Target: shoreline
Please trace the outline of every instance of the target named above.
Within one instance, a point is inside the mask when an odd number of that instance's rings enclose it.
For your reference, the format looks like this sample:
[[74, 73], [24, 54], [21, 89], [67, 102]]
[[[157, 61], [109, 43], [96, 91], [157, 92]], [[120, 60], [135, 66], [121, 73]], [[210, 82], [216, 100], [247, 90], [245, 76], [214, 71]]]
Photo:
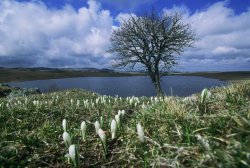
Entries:
[[39, 80], [58, 79], [66, 78], [85, 77], [114, 77], [133, 76], [142, 76], [145, 74], [134, 72], [118, 72], [112, 71], [108, 72], [98, 71], [82, 71], [78, 70], [74, 71], [68, 70], [54, 70], [44, 71], [27, 69], [0, 69], [0, 83], [19, 82], [26, 81]]
[[231, 72], [200, 72], [184, 73], [179, 73], [179, 75], [190, 76], [199, 76], [209, 78], [218, 79], [223, 81], [232, 82], [237, 82], [246, 80], [250, 80], [250, 71], [233, 71]]
[[[65, 78], [86, 77], [115, 77], [136, 76], [144, 76], [147, 74], [140, 72], [120, 72], [112, 71], [108, 72], [98, 71], [86, 71], [74, 70], [76, 71], [68, 70], [51, 70], [43, 71], [39, 70], [23, 69], [0, 69], [0, 83], [19, 82], [37, 80], [59, 79]], [[197, 72], [175, 73], [170, 73], [167, 75], [172, 76], [197, 76], [209, 78], [218, 79], [224, 81], [232, 82], [236, 82], [244, 80], [249, 80], [250, 78], [250, 71], [237, 71], [233, 72]]]

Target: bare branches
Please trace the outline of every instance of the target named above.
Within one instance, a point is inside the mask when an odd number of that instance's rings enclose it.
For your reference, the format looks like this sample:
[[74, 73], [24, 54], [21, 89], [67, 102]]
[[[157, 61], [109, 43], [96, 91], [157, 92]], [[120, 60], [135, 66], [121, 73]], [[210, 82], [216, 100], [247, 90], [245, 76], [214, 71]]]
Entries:
[[[177, 63], [173, 60], [184, 51], [184, 48], [191, 46], [195, 40], [195, 34], [191, 29], [189, 24], [183, 23], [182, 19], [182, 15], [178, 13], [161, 15], [159, 16], [154, 10], [151, 13], [140, 16], [130, 15], [128, 19], [124, 20], [120, 28], [114, 30], [111, 36], [111, 40], [112, 46], [109, 51], [118, 54], [117, 60], [121, 61], [123, 66], [125, 65], [134, 64], [136, 60], [137, 62], [146, 65], [147, 68], [151, 63], [159, 65], [160, 63], [164, 63], [168, 69]], [[131, 59], [135, 57], [139, 59]]]
[[195, 34], [192, 30], [189, 24], [183, 22], [182, 14], [178, 13], [167, 14], [159, 15], [154, 9], [151, 13], [147, 13], [142, 16], [131, 15], [126, 19], [124, 19], [120, 27], [112, 32], [111, 38], [110, 38], [112, 46], [109, 50], [109, 52], [117, 54], [116, 61], [118, 62], [117, 66], [126, 66], [131, 65], [133, 68], [137, 63], [140, 64], [145, 65], [151, 78], [153, 82], [158, 82], [154, 79], [158, 80], [161, 72], [159, 69], [164, 70], [168, 70], [177, 64], [177, 60], [178, 56], [183, 52], [186, 47], [191, 47], [195, 40]]

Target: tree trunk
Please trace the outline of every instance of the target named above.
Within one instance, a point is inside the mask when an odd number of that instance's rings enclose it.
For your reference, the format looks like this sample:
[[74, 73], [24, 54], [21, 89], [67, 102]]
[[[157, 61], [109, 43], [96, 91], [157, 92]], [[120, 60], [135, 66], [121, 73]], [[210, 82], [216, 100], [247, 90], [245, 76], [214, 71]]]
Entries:
[[159, 75], [155, 74], [156, 76], [156, 80], [154, 84], [157, 94], [157, 96], [163, 97], [161, 96], [163, 96], [163, 92], [162, 89]]
[[162, 90], [160, 81], [160, 77], [159, 73], [155, 72], [150, 72], [150, 76], [156, 90], [157, 96], [163, 96], [164, 95]]

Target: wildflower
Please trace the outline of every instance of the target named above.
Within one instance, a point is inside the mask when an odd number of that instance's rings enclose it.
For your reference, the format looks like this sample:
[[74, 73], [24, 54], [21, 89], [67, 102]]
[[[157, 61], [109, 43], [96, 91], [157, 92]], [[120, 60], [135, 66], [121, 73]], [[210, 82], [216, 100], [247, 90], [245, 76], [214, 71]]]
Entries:
[[79, 168], [79, 155], [75, 145], [73, 144], [74, 145], [70, 145], [69, 150], [69, 154], [68, 155], [72, 161], [75, 167], [78, 168]]
[[122, 110], [121, 113], [123, 117], [125, 114], [125, 110]]
[[135, 107], [137, 107], [137, 102], [135, 102]]
[[104, 131], [100, 128], [99, 127], [98, 134], [101, 140], [103, 147], [105, 153], [107, 153], [107, 149], [106, 140], [106, 136]]
[[78, 100], [77, 100], [77, 105], [78, 109], [80, 105], [80, 101]]
[[63, 140], [65, 143], [68, 148], [71, 144], [71, 139], [70, 135], [66, 132], [64, 132], [63, 135]]
[[67, 130], [67, 124], [66, 119], [63, 119], [62, 124], [62, 126], [65, 133]]
[[132, 105], [133, 101], [133, 99], [130, 99], [129, 102], [130, 105]]
[[209, 141], [201, 136], [201, 135], [198, 134], [194, 136], [197, 138], [197, 139], [202, 145], [206, 150], [210, 150], [210, 148]]
[[158, 102], [158, 98], [156, 96], [154, 99], [155, 102]]
[[100, 125], [99, 121], [96, 121], [94, 125], [95, 125], [95, 129], [97, 134], [98, 134], [98, 130], [100, 129]]
[[99, 102], [99, 96], [96, 100], [96, 104], [100, 103]]
[[141, 106], [142, 109], [146, 109], [147, 107], [144, 103], [143, 101], [143, 104]]
[[117, 127], [116, 121], [113, 119], [111, 123], [111, 129], [112, 139], [114, 139], [116, 135]]
[[86, 123], [84, 120], [81, 124], [81, 132], [82, 138], [85, 142], [86, 136]]
[[120, 116], [119, 115], [115, 115], [115, 120], [117, 124], [118, 128], [120, 128]]
[[37, 100], [38, 101], [34, 100], [33, 102], [34, 106], [39, 106], [39, 101]]
[[139, 122], [137, 125], [137, 132], [139, 139], [141, 142], [145, 142], [144, 132], [143, 128]]
[[205, 89], [202, 90], [201, 97], [201, 102], [202, 104], [207, 100], [205, 99], [209, 99], [211, 95], [211, 92], [207, 91], [209, 90], [205, 88]]
[[118, 115], [121, 116], [121, 110], [118, 110]]

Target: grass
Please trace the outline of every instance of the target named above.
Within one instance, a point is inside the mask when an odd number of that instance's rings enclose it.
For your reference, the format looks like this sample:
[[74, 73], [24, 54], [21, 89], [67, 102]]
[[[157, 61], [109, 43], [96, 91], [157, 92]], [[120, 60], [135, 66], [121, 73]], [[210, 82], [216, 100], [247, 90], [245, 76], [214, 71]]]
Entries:
[[[137, 167], [250, 167], [250, 80], [225, 87], [217, 87], [210, 90], [212, 96], [202, 103], [200, 94], [190, 96], [185, 98], [173, 97], [155, 98], [137, 97], [124, 98], [103, 96], [90, 92], [78, 89], [9, 99], [5, 98], [0, 99], [0, 166], [5, 167], [69, 167], [73, 164], [64, 156], [69, 152], [62, 140], [63, 129], [61, 120], [66, 119], [68, 126], [67, 132], [71, 135], [73, 143], [78, 146], [80, 157], [80, 167], [99, 167], [103, 166], [112, 167], [127, 167], [131, 165]], [[115, 139], [111, 141], [110, 123], [119, 110], [125, 110], [125, 115], [121, 120], [121, 126]], [[107, 155], [103, 151], [102, 145], [95, 131], [94, 122], [103, 118], [101, 127], [105, 132], [107, 139]], [[144, 130], [145, 144], [139, 140], [136, 130], [136, 123], [141, 123]], [[82, 121], [87, 123], [86, 141], [82, 141], [79, 128]]]
[[59, 70], [61, 69], [55, 70], [43, 70], [23, 69], [1, 69], [0, 67], [0, 82], [4, 83], [5, 82], [25, 81], [30, 80], [36, 80], [51, 79], [62, 78], [81, 77], [109, 77], [130, 76], [134, 76], [143, 75], [139, 73], [126, 73], [112, 72], [114, 71], [108, 72], [97, 71], [95, 72], [88, 71], [72, 70]]
[[13, 91], [18, 90], [16, 88], [12, 88], [7, 86], [0, 86], [0, 98], [3, 97], [5, 97], [7, 93], [11, 93]]

